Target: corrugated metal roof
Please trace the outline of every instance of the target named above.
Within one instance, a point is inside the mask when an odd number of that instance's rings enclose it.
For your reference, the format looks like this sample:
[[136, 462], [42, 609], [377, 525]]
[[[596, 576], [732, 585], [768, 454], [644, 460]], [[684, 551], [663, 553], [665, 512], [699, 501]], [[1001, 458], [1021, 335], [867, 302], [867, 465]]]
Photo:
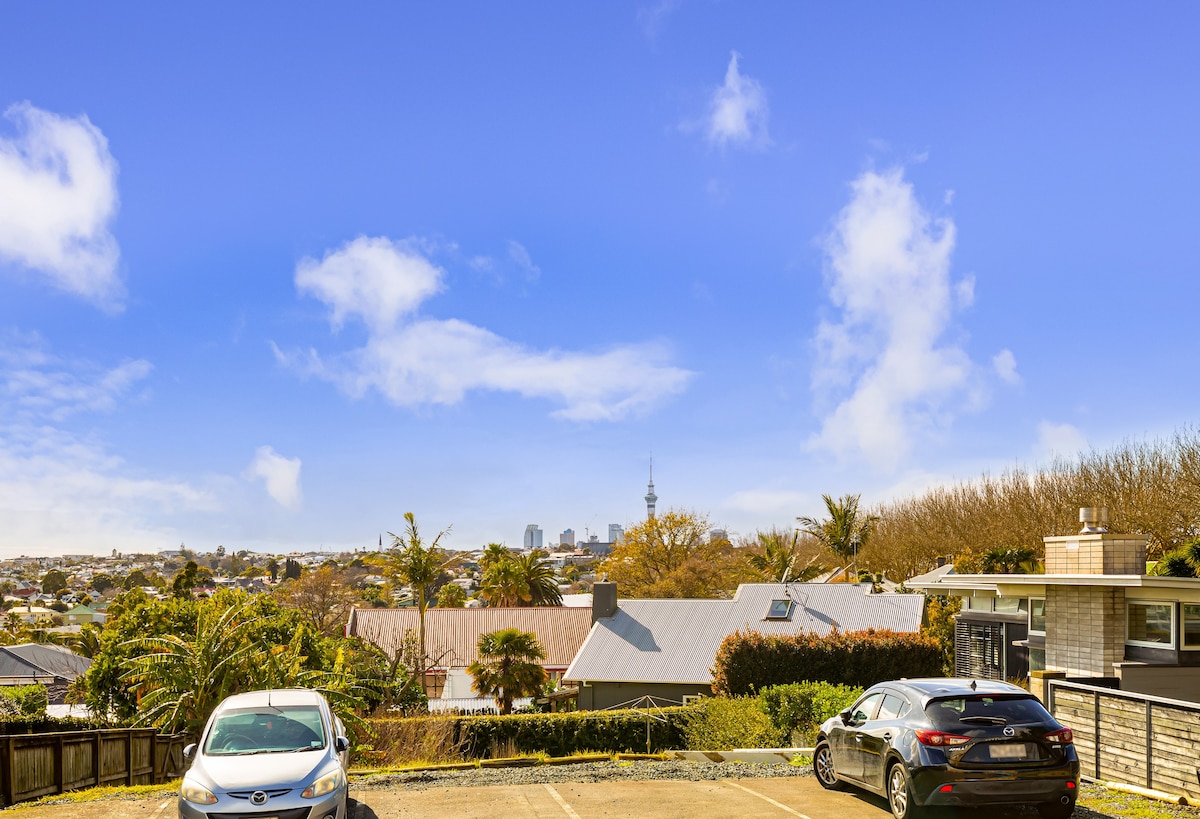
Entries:
[[[756, 631], [764, 634], [829, 633], [835, 629], [843, 633], [872, 628], [914, 633], [920, 630], [924, 596], [919, 594], [872, 594], [857, 584], [796, 583], [792, 584], [743, 584], [731, 600], [620, 600], [615, 616], [599, 619], [563, 678], [572, 681], [670, 683], [711, 683], [715, 655], [722, 641], [736, 631]], [[792, 599], [791, 616], [786, 620], [765, 620], [773, 599]]]
[[[522, 608], [430, 608], [425, 612], [426, 650], [437, 666], [444, 668], [464, 668], [476, 659], [479, 636], [505, 628], [515, 628], [535, 634], [546, 653], [543, 667], [563, 669], [571, 662], [586, 638], [591, 625], [591, 608], [526, 607]], [[416, 608], [383, 609], [357, 608], [352, 610], [347, 629], [347, 635], [361, 637], [393, 655], [407, 631], [418, 632], [419, 616]]]

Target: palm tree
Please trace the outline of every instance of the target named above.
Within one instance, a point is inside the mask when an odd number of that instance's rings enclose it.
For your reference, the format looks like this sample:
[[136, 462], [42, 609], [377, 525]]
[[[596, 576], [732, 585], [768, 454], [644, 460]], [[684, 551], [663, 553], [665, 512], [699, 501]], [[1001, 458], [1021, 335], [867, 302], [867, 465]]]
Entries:
[[513, 699], [539, 694], [546, 680], [546, 671], [537, 661], [545, 659], [545, 652], [534, 634], [513, 627], [481, 635], [478, 644], [479, 659], [471, 663], [467, 670], [474, 677], [473, 688], [479, 695], [494, 697], [501, 714], [511, 714]]
[[762, 532], [757, 533], [758, 548], [762, 551], [752, 551], [747, 556], [748, 564], [767, 581], [785, 583], [809, 580], [825, 571], [824, 567], [816, 562], [820, 555], [814, 555], [800, 566], [802, 556], [800, 552], [800, 530], [793, 530], [790, 536], [778, 531]]
[[220, 610], [215, 607], [204, 607], [199, 612], [194, 636], [182, 637], [174, 634], [141, 638], [131, 641], [140, 653], [130, 658], [123, 680], [141, 689], [139, 722], [172, 732], [180, 731], [198, 735], [206, 719], [225, 696], [233, 693], [245, 658], [253, 646], [245, 640], [245, 633], [254, 620], [243, 615], [248, 605], [244, 603]]
[[499, 543], [488, 543], [483, 550], [479, 560], [479, 567], [485, 571], [491, 566], [509, 559], [513, 556], [511, 551], [505, 546]]
[[491, 607], [512, 607], [520, 605], [522, 594], [522, 582], [516, 562], [511, 556], [493, 563], [486, 568], [480, 583], [478, 597]]
[[425, 669], [426, 661], [425, 616], [429, 603], [429, 589], [443, 572], [458, 562], [458, 558], [449, 555], [439, 547], [440, 539], [448, 533], [449, 528], [438, 533], [432, 542], [427, 545], [422, 541], [413, 512], [407, 512], [403, 515], [407, 525], [404, 538], [389, 532], [393, 540], [393, 561], [396, 573], [400, 580], [412, 589], [418, 608], [418, 644], [419, 652], [416, 671], [424, 688], [426, 681]]
[[859, 507], [860, 495], [846, 495], [836, 501], [830, 495], [822, 495], [829, 516], [824, 520], [803, 516], [797, 518], [802, 530], [811, 535], [844, 563], [844, 578], [848, 582], [850, 578], [850, 561], [856, 561], [858, 552], [864, 548], [879, 518], [873, 515], [861, 515]]
[[1036, 566], [1036, 555], [1033, 549], [1025, 546], [999, 547], [991, 550], [983, 555], [981, 572], [986, 573], [1031, 574]]
[[544, 552], [533, 550], [530, 554], [518, 556], [513, 559], [516, 566], [522, 590], [520, 605], [535, 606], [562, 606], [562, 596], [554, 568], [548, 561]]

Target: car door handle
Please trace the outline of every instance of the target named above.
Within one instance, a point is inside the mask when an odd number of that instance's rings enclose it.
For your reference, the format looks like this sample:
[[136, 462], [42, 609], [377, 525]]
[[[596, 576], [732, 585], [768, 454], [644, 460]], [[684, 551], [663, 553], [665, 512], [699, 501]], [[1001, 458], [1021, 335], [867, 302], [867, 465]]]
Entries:
[[885, 741], [889, 741], [892, 739], [892, 735], [889, 733], [882, 734]]
[[856, 741], [860, 742], [864, 739], [864, 734], [862, 733], [857, 733], [855, 736]]

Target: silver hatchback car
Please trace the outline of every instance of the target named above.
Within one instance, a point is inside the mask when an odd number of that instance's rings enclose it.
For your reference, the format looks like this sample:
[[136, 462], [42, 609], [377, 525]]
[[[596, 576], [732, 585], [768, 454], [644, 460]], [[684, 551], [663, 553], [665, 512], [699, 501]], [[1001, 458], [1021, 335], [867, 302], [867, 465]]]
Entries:
[[346, 772], [348, 744], [344, 727], [321, 694], [303, 689], [253, 691], [228, 697], [213, 712], [197, 745], [189, 745], [183, 753], [193, 761], [182, 782], [178, 804], [180, 819], [347, 819], [348, 781]]

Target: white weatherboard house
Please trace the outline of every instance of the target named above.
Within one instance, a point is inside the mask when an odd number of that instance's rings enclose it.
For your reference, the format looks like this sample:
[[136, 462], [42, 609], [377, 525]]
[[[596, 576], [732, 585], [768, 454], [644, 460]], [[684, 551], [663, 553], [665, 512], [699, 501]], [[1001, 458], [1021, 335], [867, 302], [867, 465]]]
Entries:
[[563, 677], [565, 682], [578, 685], [580, 710], [610, 709], [650, 696], [659, 705], [680, 704], [702, 695], [711, 695], [712, 669], [720, 644], [736, 631], [788, 635], [807, 632], [825, 636], [836, 629], [842, 633], [873, 629], [918, 633], [922, 622], [924, 596], [920, 594], [871, 593], [870, 584], [774, 583], [740, 585], [732, 599], [617, 599], [615, 583], [596, 583], [593, 589], [593, 621], [591, 630]]

